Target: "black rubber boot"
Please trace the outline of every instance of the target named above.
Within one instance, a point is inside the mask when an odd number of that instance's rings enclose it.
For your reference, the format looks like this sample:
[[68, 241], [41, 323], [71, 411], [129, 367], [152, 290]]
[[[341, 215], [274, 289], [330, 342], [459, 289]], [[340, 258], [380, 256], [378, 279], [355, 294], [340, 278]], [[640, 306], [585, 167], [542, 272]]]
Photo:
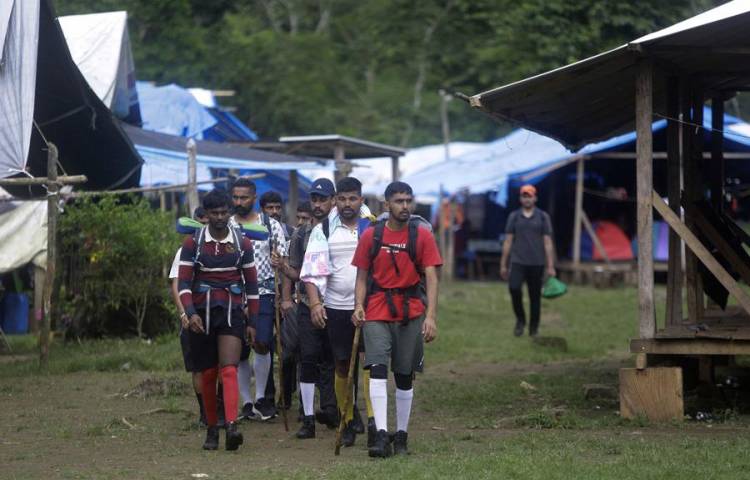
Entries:
[[408, 434], [404, 431], [397, 431], [394, 437], [393, 444], [393, 451], [394, 455], [407, 455], [409, 454], [407, 446]]
[[315, 430], [315, 419], [313, 415], [309, 416], [304, 416], [303, 420], [302, 425], [296, 434], [297, 439], [308, 439], [315, 438], [316, 435]]
[[376, 458], [386, 458], [391, 456], [392, 454], [390, 439], [387, 431], [383, 430], [379, 430], [376, 434], [374, 445], [368, 449], [368, 456]]
[[238, 431], [236, 422], [230, 422], [226, 424], [226, 436], [225, 449], [229, 451], [237, 450], [244, 440], [242, 433]]
[[356, 440], [356, 427], [353, 420], [348, 423], [345, 426], [342, 433], [342, 445], [345, 447], [350, 447], [354, 445]]
[[355, 433], [360, 434], [365, 433], [365, 427], [359, 410], [355, 404], [352, 423], [354, 424], [353, 426]]
[[209, 426], [207, 429], [207, 433], [205, 441], [202, 448], [205, 450], [217, 450], [219, 443], [219, 426]]
[[325, 408], [317, 411], [315, 415], [317, 421], [325, 426], [330, 429], [334, 429], [338, 427], [339, 421], [339, 415], [337, 409], [333, 408]]
[[377, 432], [377, 428], [375, 422], [374, 417], [368, 418], [367, 435], [367, 446], [368, 448], [372, 447], [375, 443]]

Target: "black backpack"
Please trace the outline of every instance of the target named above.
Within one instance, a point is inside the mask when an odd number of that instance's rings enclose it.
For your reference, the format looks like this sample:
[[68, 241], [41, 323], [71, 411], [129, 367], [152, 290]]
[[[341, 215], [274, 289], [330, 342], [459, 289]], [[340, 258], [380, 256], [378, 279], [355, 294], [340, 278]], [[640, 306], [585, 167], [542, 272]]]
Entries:
[[396, 259], [395, 251], [406, 251], [420, 278], [418, 282], [408, 288], [384, 288], [378, 285], [373, 276], [371, 271], [368, 277], [368, 296], [378, 292], [384, 292], [389, 310], [393, 317], [398, 317], [398, 310], [393, 299], [393, 294], [403, 294], [404, 298], [402, 309], [403, 316], [402, 324], [406, 325], [409, 321], [409, 302], [411, 298], [419, 298], [426, 306], [426, 290], [424, 278], [424, 273], [420, 271], [416, 264], [418, 231], [421, 219], [413, 217], [407, 222], [408, 238], [406, 248], [400, 246], [383, 243], [383, 237], [387, 219], [381, 219], [374, 224], [373, 241], [369, 254], [371, 266], [379, 254], [383, 246], [387, 247], [393, 266], [398, 276], [400, 274]]

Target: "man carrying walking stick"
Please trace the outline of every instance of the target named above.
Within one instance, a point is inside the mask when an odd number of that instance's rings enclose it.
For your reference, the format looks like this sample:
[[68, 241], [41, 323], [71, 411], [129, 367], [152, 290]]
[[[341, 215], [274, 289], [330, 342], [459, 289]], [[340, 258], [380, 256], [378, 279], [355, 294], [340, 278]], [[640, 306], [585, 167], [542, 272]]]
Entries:
[[[387, 429], [387, 371], [390, 363], [396, 385], [396, 431], [393, 448], [396, 454], [408, 454], [407, 433], [413, 397], [413, 379], [423, 360], [423, 341], [430, 342], [436, 338], [438, 280], [437, 269], [442, 262], [435, 240], [430, 231], [410, 219], [413, 201], [413, 191], [407, 183], [393, 181], [385, 190], [386, 209], [390, 212], [388, 220], [379, 222], [364, 232], [357, 247], [352, 264], [357, 267], [355, 305], [352, 322], [363, 329], [365, 348], [365, 367], [370, 373], [370, 395], [377, 431], [373, 444], [369, 449], [369, 456], [385, 458], [393, 454]], [[422, 280], [423, 276], [426, 287], [426, 306]]]

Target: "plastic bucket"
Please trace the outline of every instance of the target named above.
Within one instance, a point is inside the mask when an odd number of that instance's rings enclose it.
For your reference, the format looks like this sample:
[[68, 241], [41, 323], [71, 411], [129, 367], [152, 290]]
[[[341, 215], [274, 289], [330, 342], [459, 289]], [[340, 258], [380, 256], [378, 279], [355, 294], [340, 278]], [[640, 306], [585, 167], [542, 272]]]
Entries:
[[28, 296], [23, 293], [18, 293], [6, 292], [1, 302], [2, 314], [2, 325], [3, 331], [7, 334], [24, 334], [28, 332], [29, 300]]

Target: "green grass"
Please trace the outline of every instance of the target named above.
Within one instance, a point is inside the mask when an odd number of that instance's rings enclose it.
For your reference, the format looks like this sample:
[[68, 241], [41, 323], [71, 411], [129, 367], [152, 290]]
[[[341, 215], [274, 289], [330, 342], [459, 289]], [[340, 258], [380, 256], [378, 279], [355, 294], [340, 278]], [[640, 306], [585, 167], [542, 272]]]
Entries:
[[[295, 452], [287, 450], [285, 468], [271, 467], [255, 454], [249, 461], [256, 474], [268, 478], [442, 478], [567, 479], [634, 478], [656, 479], [699, 478], [750, 478], [750, 460], [745, 453], [750, 449], [750, 428], [747, 416], [718, 405], [713, 423], [679, 422], [654, 425], [643, 419], [625, 421], [618, 416], [618, 399], [585, 400], [582, 386], [593, 383], [617, 386], [618, 369], [631, 363], [627, 342], [637, 334], [635, 288], [603, 290], [575, 287], [563, 298], [543, 302], [542, 335], [565, 338], [567, 351], [541, 346], [524, 337], [512, 337], [513, 317], [506, 285], [486, 283], [456, 283], [442, 286], [437, 341], [426, 348], [426, 374], [417, 377], [415, 409], [410, 443], [414, 456], [375, 462], [346, 452], [339, 461], [312, 459], [313, 467], [295, 460]], [[197, 435], [190, 410], [192, 405], [177, 338], [173, 335], [151, 340], [101, 340], [53, 344], [48, 372], [38, 370], [35, 339], [29, 336], [11, 337], [15, 355], [34, 355], [23, 360], [3, 363], [0, 373], [0, 398], [17, 401], [34, 392], [28, 380], [41, 374], [48, 383], [83, 377], [75, 372], [111, 372], [109, 392], [128, 392], [146, 379], [164, 380], [168, 388], [160, 395], [130, 397], [135, 413], [157, 408], [161, 414], [140, 418], [131, 412], [128, 419], [139, 426], [131, 431], [117, 412], [83, 425], [63, 422], [47, 432], [63, 443], [83, 436], [91, 441], [123, 441], [125, 450], [137, 442], [162, 442], [154, 464], [171, 465], [186, 461], [197, 453], [184, 447], [186, 439], [172, 443], [172, 435]], [[282, 442], [276, 429], [255, 430], [249, 444]], [[139, 478], [162, 478], [175, 472], [147, 468], [136, 472]], [[213, 478], [224, 478], [217, 461], [204, 468]], [[33, 455], [14, 453], [10, 461], [18, 463], [37, 461]], [[112, 478], [126, 478], [132, 471], [122, 464]], [[66, 475], [77, 479], [82, 473], [73, 463]], [[110, 478], [110, 474], [87, 472], [82, 477]], [[663, 299], [663, 288], [656, 288], [655, 297]], [[121, 385], [117, 379], [130, 379], [131, 384]], [[85, 407], [68, 405], [73, 413]]]

